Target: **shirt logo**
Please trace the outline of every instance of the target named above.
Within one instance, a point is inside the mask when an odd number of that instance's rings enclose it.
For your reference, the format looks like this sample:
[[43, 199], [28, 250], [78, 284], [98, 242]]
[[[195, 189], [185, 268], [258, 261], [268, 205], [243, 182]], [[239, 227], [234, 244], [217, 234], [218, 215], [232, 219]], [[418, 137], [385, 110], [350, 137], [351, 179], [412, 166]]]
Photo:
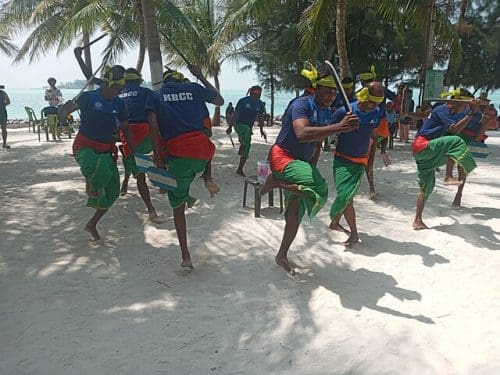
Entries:
[[182, 93], [174, 94], [163, 94], [163, 99], [165, 102], [169, 102], [188, 101], [193, 101], [193, 97], [192, 93], [188, 92], [180, 92]]
[[95, 102], [95, 105], [94, 105], [96, 109], [101, 109], [103, 108], [103, 104], [100, 102], [99, 101]]

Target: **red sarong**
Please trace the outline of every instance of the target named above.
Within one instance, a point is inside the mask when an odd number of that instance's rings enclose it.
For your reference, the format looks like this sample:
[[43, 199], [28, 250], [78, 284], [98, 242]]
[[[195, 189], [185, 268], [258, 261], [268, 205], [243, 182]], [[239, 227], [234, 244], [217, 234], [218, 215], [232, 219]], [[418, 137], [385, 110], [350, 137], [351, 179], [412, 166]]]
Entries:
[[296, 159], [293, 156], [280, 147], [280, 146], [276, 144], [272, 146], [272, 147], [269, 153], [269, 157], [268, 157], [270, 164], [270, 168], [272, 172], [278, 172], [283, 173], [287, 165]]
[[[149, 125], [146, 121], [146, 123], [141, 123], [129, 124], [130, 131], [134, 145], [137, 145], [142, 142], [143, 139], [149, 135]], [[132, 154], [130, 148], [124, 135], [122, 130], [120, 128], [119, 134], [121, 142], [123, 147], [121, 148], [124, 158], [125, 158]]]
[[428, 147], [429, 140], [423, 136], [417, 136], [414, 141], [412, 145], [412, 152], [415, 154], [423, 150]]
[[376, 135], [384, 138], [388, 138], [390, 136], [389, 125], [387, 118], [382, 118], [379, 123], [379, 125], [376, 129]]
[[180, 157], [195, 159], [211, 160], [215, 152], [215, 146], [203, 131], [192, 131], [177, 136], [171, 139], [167, 140], [166, 144], [167, 148], [167, 154]]
[[113, 151], [113, 144], [102, 143], [97, 141], [92, 140], [86, 137], [79, 132], [76, 136], [72, 147], [73, 151], [73, 155], [76, 155], [79, 150], [83, 148], [90, 148], [96, 151], [96, 153], [104, 153]]

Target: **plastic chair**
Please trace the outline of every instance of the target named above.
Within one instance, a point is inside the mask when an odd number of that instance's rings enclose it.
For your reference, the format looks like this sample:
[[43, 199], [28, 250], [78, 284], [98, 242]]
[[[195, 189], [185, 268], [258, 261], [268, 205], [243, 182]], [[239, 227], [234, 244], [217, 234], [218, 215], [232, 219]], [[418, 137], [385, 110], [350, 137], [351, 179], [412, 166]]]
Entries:
[[45, 133], [46, 137], [46, 141], [49, 141], [49, 132], [51, 133], [54, 141], [60, 139], [57, 129], [58, 120], [57, 109], [58, 108], [50, 106], [42, 109], [41, 112], [41, 119], [40, 124], [38, 127], [38, 134], [39, 142], [41, 139], [41, 130], [43, 129]]
[[26, 112], [28, 116], [28, 130], [30, 133], [30, 129], [32, 125], [33, 133], [35, 133], [35, 126], [39, 124], [39, 120], [38, 120], [34, 111], [31, 107], [24, 107]]

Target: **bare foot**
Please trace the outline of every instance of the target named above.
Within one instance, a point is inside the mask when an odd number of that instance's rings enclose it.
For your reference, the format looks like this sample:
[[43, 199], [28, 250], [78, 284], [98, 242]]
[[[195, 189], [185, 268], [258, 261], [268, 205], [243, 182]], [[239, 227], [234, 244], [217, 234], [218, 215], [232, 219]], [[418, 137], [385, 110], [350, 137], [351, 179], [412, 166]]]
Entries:
[[186, 258], [188, 259], [183, 259], [183, 261], [181, 263], [181, 267], [186, 268], [188, 268], [192, 270], [195, 268], [193, 266], [190, 258]]
[[341, 226], [341, 225], [334, 220], [332, 220], [329, 227], [332, 230], [334, 230], [349, 234], [350, 234], [350, 231]]
[[348, 239], [344, 242], [342, 244], [347, 247], [352, 247], [354, 244], [359, 242], [359, 238], [358, 234], [351, 234]]
[[284, 269], [291, 275], [293, 276], [297, 273], [293, 269], [288, 261], [287, 257], [280, 257], [276, 256], [275, 259], [276, 264], [277, 264]]
[[413, 223], [412, 225], [414, 230], [418, 230], [429, 229], [424, 223], [422, 220], [420, 220], [416, 219]]
[[87, 223], [84, 228], [88, 233], [90, 233], [92, 241], [95, 242], [97, 242], [101, 240], [100, 236], [97, 231], [95, 226], [94, 226], [89, 223]]
[[12, 149], [10, 148], [12, 147], [6, 144], [4, 144], [3, 143], [2, 148], [8, 149]]
[[159, 194], [166, 194], [167, 192], [168, 191], [162, 188], [159, 188]]
[[206, 180], [205, 183], [205, 185], [210, 194], [210, 197], [214, 197], [220, 190], [220, 188], [211, 180]]
[[237, 170], [236, 173], [237, 174], [241, 176], [246, 177], [245, 173], [241, 170]]
[[462, 180], [458, 180], [450, 176], [446, 177], [445, 176], [444, 185], [453, 185], [458, 186], [464, 184], [464, 181]]
[[266, 194], [273, 189], [277, 187], [277, 181], [273, 174], [269, 174], [271, 175], [268, 175], [264, 183], [261, 187], [259, 191], [259, 194], [262, 196]]
[[369, 194], [369, 199], [371, 200], [375, 200], [379, 197], [379, 193], [378, 193], [375, 191], [371, 191]]
[[157, 211], [150, 211], [149, 213], [149, 217], [150, 221], [156, 224], [160, 224], [165, 223], [166, 219], [162, 216], [160, 216], [155, 212]]
[[125, 196], [127, 194], [127, 190], [121, 190], [120, 192], [120, 196]]

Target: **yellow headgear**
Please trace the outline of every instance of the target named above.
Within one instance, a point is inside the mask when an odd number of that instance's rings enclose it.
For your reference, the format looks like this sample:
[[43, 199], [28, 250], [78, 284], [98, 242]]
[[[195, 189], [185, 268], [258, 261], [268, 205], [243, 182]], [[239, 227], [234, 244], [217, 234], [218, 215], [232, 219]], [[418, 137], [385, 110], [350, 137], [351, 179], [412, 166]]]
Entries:
[[357, 94], [356, 92], [356, 97], [360, 102], [364, 102], [371, 101], [376, 103], [380, 103], [384, 100], [384, 96], [378, 97], [380, 96], [374, 96], [370, 94], [369, 89], [368, 87], [363, 87]]
[[127, 69], [124, 74], [124, 79], [127, 81], [140, 81], [140, 85], [141, 83], [142, 85], [143, 81], [141, 74], [139, 73], [134, 69]]
[[376, 74], [375, 67], [374, 65], [371, 65], [370, 70], [369, 72], [362, 73], [361, 72], [359, 76], [361, 80], [365, 81], [370, 80], [372, 80], [376, 78]]
[[[103, 69], [103, 76], [102, 74], [101, 80], [107, 82], [109, 87], [113, 86], [114, 85], [125, 85], [125, 80], [123, 72], [124, 72], [124, 68], [120, 66], [114, 66], [112, 67], [108, 65], [105, 65]], [[117, 75], [121, 77], [120, 78], [116, 77], [113, 76], [120, 71], [122, 73]]]
[[318, 79], [318, 72], [317, 70], [312, 64], [308, 63], [311, 69], [312, 70], [302, 69], [301, 74], [302, 76], [306, 78], [311, 82], [311, 86], [315, 88], [318, 84], [322, 86], [334, 88], [336, 88], [336, 85], [332, 75], [328, 75]]
[[473, 99], [473, 97], [461, 95], [462, 91], [460, 87], [459, 87], [454, 90], [453, 90], [446, 92], [441, 93], [440, 96], [441, 98], [445, 98], [450, 97], [451, 99], [468, 100]]

